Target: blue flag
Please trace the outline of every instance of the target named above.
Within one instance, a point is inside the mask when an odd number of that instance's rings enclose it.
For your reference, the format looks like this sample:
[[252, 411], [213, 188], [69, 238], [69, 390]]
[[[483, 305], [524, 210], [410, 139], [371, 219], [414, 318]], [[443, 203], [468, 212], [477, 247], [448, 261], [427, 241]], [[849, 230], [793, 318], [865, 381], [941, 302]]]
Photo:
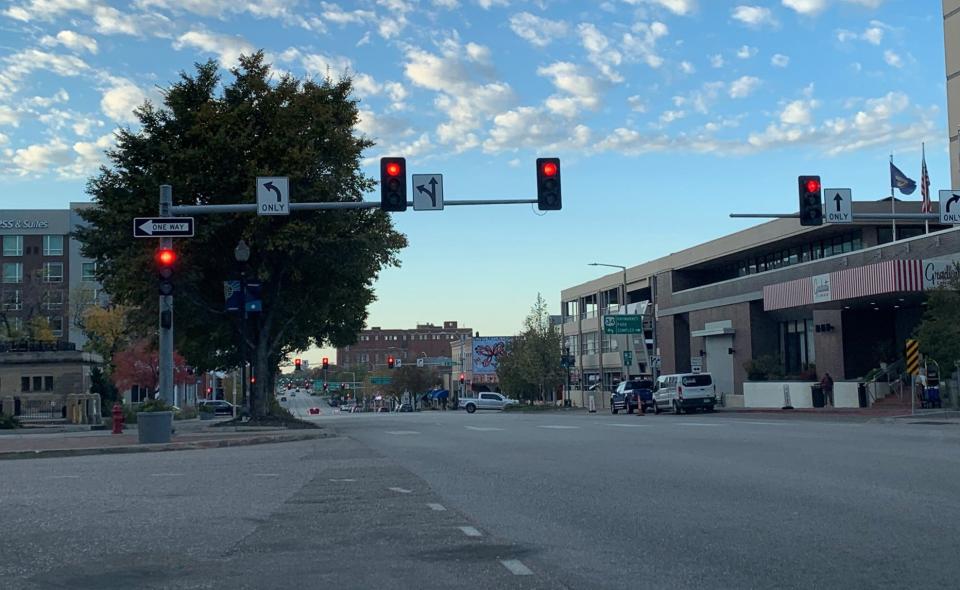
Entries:
[[891, 186], [897, 188], [903, 195], [910, 195], [915, 191], [917, 186], [915, 181], [909, 178], [891, 162], [890, 164]]

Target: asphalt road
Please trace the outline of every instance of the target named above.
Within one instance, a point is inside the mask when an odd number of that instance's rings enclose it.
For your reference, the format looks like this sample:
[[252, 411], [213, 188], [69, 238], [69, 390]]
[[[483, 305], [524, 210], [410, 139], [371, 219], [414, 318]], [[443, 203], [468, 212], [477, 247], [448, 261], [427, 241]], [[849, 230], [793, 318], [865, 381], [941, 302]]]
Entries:
[[288, 402], [297, 413], [315, 404], [326, 413], [313, 419], [340, 432], [341, 438], [279, 445], [160, 454], [5, 462], [0, 465], [0, 584], [5, 588], [900, 588], [952, 588], [959, 578], [960, 427], [735, 417], [727, 415], [645, 416], [573, 413], [505, 414], [501, 413], [335, 414], [311, 397]]

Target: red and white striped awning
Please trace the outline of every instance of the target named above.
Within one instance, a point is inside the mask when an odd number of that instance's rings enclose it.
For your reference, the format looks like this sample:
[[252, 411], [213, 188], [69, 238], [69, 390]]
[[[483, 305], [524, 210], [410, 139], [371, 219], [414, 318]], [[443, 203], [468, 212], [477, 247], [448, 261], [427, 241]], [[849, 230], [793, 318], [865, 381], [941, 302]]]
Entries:
[[891, 260], [865, 266], [828, 273], [767, 286], [763, 290], [764, 311], [768, 311], [883, 294], [899, 292], [916, 292], [923, 291], [922, 260]]

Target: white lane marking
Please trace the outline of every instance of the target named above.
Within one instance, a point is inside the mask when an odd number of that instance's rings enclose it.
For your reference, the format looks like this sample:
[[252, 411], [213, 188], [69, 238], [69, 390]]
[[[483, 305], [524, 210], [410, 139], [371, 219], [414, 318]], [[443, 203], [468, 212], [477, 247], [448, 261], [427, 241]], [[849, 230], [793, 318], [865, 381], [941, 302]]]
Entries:
[[750, 424], [771, 425], [781, 425], [785, 423], [783, 422], [756, 421], [754, 420], [737, 420], [732, 422], [739, 424]]
[[183, 476], [186, 474], [180, 473], [155, 473], [150, 475], [153, 477], [178, 477]]
[[548, 429], [580, 429], [580, 426], [557, 425], [540, 425], [539, 428]]
[[421, 433], [418, 431], [412, 431], [403, 430], [399, 431], [386, 431], [387, 434], [396, 435], [418, 435]]
[[681, 425], [692, 426], [708, 426], [713, 427], [722, 426], [722, 424], [710, 423], [705, 423], [685, 422], [677, 422]]
[[435, 511], [446, 511], [446, 508], [442, 505], [438, 503], [427, 503], [428, 507]]
[[481, 537], [482, 533], [474, 527], [470, 526], [462, 526], [458, 527], [466, 536], [471, 537]]
[[515, 575], [533, 575], [533, 571], [528, 568], [519, 560], [499, 560], [502, 565], [512, 573]]
[[642, 424], [627, 424], [613, 423], [609, 423], [608, 426], [616, 427], [631, 428], [643, 428], [648, 425]]
[[78, 479], [81, 477], [78, 475], [57, 475], [55, 476], [49, 476], [49, 478], [54, 479]]
[[389, 487], [388, 490], [404, 494], [408, 494], [412, 492], [413, 491], [408, 489], [397, 487]]
[[335, 482], [355, 482], [358, 480], [351, 478], [330, 478], [330, 480], [328, 481]]
[[279, 477], [279, 473], [255, 473], [257, 474], [253, 474], [254, 477]]
[[486, 427], [466, 426], [465, 428], [469, 430], [485, 432], [490, 431], [500, 431], [504, 430], [503, 428], [491, 427]]

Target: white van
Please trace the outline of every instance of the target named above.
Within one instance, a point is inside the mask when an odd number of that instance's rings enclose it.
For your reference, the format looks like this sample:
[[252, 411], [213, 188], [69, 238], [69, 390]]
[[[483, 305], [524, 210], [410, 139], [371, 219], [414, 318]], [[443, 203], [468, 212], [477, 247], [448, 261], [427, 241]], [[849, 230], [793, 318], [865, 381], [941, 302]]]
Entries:
[[678, 414], [688, 411], [698, 409], [713, 411], [716, 403], [716, 387], [709, 373], [685, 373], [681, 374], [661, 375], [658, 379], [653, 394], [655, 413], [671, 410]]

